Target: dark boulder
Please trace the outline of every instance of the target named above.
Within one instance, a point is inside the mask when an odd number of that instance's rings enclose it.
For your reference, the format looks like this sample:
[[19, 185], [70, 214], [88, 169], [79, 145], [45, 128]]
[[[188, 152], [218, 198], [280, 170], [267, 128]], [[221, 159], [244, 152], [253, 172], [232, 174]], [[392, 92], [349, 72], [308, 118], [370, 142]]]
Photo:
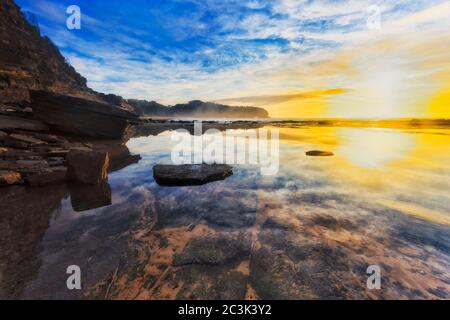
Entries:
[[106, 103], [53, 93], [41, 91], [35, 91], [31, 94], [34, 116], [59, 131], [86, 136], [101, 138], [119, 139], [123, 137], [130, 123], [137, 121], [137, 115], [130, 112], [117, 106], [111, 105]]

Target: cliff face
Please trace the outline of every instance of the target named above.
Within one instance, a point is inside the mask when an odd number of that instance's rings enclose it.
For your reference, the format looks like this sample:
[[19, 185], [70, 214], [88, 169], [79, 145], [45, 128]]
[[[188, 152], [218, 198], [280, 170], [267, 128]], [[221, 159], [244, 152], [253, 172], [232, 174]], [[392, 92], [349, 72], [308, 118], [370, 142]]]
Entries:
[[67, 63], [55, 45], [46, 37], [41, 36], [38, 27], [30, 24], [13, 0], [0, 0], [0, 103], [29, 101], [29, 90], [43, 90], [75, 95], [88, 96], [95, 94], [86, 86], [86, 79], [76, 72], [74, 68]]

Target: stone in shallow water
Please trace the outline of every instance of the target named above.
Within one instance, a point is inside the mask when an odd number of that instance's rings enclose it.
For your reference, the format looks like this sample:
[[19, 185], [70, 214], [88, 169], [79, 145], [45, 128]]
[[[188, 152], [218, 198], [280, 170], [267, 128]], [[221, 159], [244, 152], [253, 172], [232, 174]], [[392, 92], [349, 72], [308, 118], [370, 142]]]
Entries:
[[314, 150], [306, 152], [307, 157], [308, 156], [320, 156], [324, 157], [329, 156], [333, 156], [334, 154], [332, 152], [326, 151], [325, 151]]
[[180, 186], [201, 185], [212, 182], [225, 179], [233, 174], [231, 166], [218, 164], [209, 165], [205, 164], [199, 165], [156, 165], [153, 169], [154, 177], [157, 183], [162, 186]]
[[182, 253], [174, 257], [173, 266], [179, 266], [195, 264], [212, 265], [220, 265], [248, 259], [250, 252], [251, 244], [249, 236], [243, 233], [235, 234], [234, 235], [228, 234], [208, 236], [193, 239], [188, 244]]

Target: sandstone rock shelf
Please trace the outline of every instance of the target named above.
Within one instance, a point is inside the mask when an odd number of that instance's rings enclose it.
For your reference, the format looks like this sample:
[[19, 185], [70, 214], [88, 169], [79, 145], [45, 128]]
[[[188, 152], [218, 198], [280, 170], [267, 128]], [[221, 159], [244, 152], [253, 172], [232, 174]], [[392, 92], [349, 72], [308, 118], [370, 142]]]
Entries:
[[130, 122], [136, 122], [138, 117], [134, 114], [120, 107], [96, 101], [53, 93], [40, 91], [36, 91], [31, 93], [33, 110], [35, 117], [55, 129], [60, 131], [79, 135], [102, 138], [121, 139], [129, 126]]

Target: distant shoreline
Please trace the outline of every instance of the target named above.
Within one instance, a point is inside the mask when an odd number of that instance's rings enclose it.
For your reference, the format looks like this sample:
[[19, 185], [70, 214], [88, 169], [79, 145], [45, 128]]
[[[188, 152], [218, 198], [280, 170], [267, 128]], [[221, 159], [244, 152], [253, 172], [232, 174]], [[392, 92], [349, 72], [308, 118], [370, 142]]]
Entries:
[[294, 127], [313, 126], [368, 127], [393, 128], [450, 128], [450, 119], [431, 119], [427, 118], [417, 119], [408, 118], [396, 119], [312, 119], [276, 119], [272, 118], [262, 119], [234, 119], [218, 118], [214, 119], [208, 118], [180, 118], [146, 117], [141, 117], [142, 122], [150, 124], [181, 125], [188, 125], [192, 124], [196, 121], [201, 121], [207, 124], [219, 124], [223, 126], [228, 126], [233, 127], [239, 125], [245, 128], [247, 126], [251, 127], [257, 125], [271, 125], [281, 127]]

